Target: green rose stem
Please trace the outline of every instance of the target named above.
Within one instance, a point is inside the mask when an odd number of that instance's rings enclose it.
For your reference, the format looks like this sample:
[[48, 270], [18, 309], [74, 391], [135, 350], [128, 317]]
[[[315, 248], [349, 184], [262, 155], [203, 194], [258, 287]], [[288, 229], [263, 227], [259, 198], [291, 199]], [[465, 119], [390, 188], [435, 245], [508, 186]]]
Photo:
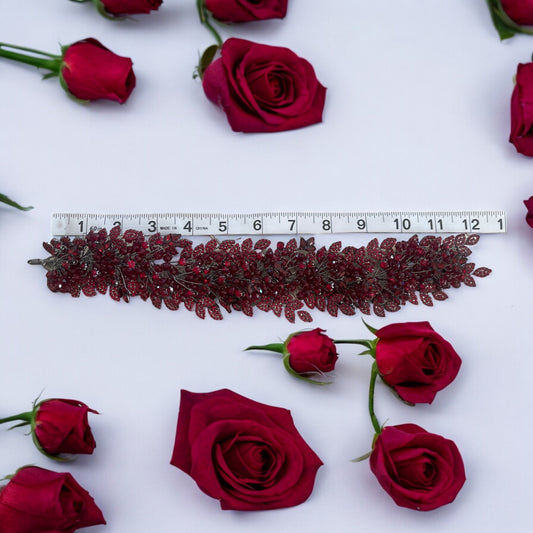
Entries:
[[26, 412], [11, 416], [0, 419], [0, 424], [15, 421], [22, 421], [21, 423], [11, 427], [10, 429], [17, 427], [28, 425], [32, 425], [34, 419], [35, 411], [29, 411], [31, 412]]
[[381, 433], [382, 429], [377, 418], [375, 414], [374, 407], [374, 396], [375, 388], [377, 377], [379, 373], [376, 361], [372, 363], [371, 374], [369, 388], [369, 397], [368, 406], [370, 418], [374, 429], [375, 433], [374, 439]]
[[197, 0], [196, 3], [199, 16], [201, 22], [208, 30], [212, 34], [215, 39], [217, 43], [217, 48], [221, 47], [223, 43], [222, 39], [212, 24], [210, 18], [211, 18], [210, 13], [207, 9], [205, 5], [205, 0]]
[[25, 211], [33, 209], [33, 207], [32, 206], [28, 206], [26, 207], [22, 206], [5, 195], [0, 193], [0, 202], [4, 203], [8, 205], [23, 211]]
[[[38, 50], [30, 48], [17, 46], [0, 42], [0, 56], [8, 59], [45, 69], [52, 71], [43, 77], [46, 78], [59, 75], [60, 70], [63, 59], [61, 55], [51, 54]], [[19, 52], [29, 52], [29, 54], [21, 53]]]

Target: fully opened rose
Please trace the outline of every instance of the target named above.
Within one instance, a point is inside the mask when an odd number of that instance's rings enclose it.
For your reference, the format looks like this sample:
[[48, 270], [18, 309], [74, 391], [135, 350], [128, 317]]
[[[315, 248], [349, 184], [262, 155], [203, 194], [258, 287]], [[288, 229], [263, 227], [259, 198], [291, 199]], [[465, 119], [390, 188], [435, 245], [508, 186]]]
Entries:
[[34, 441], [39, 450], [51, 458], [56, 458], [61, 454], [92, 454], [96, 445], [88, 420], [88, 413], [97, 413], [85, 404], [76, 400], [66, 399], [47, 399], [35, 404], [34, 409], [31, 411], [0, 419], [0, 423], [19, 421], [16, 427], [23, 426], [29, 426]]
[[62, 55], [51, 54], [37, 50], [11, 45], [4, 43], [0, 43], [0, 56], [50, 71], [44, 78], [58, 76], [62, 86], [68, 94], [80, 101], [90, 101], [104, 99], [115, 101], [122, 104], [128, 99], [136, 84], [136, 80], [132, 67], [132, 62], [130, 58], [120, 56], [114, 53], [93, 38], [88, 38], [76, 42], [70, 45], [62, 47]]
[[221, 50], [221, 57], [212, 62], [203, 73], [203, 88], [208, 99], [222, 108], [232, 129], [239, 132], [276, 132], [300, 128], [321, 122], [325, 100], [326, 90], [320, 83], [311, 64], [287, 48], [259, 44], [242, 39], [230, 38], [223, 43]]
[[259, 403], [226, 389], [207, 393], [195, 393], [182, 390], [175, 442], [171, 463], [192, 477], [202, 491], [220, 501], [221, 509], [246, 511], [275, 509], [294, 506], [302, 503], [311, 495], [316, 473], [322, 462], [298, 433], [288, 410]]
[[455, 443], [439, 435], [433, 434], [414, 424], [404, 424], [396, 426], [385, 427], [377, 437], [370, 459], [370, 468], [383, 488], [399, 506], [422, 511], [429, 511], [450, 503], [454, 500], [466, 480], [463, 460]]
[[90, 494], [77, 483], [70, 473], [59, 473], [29, 465], [20, 469], [13, 475], [7, 485], [0, 487], [0, 533], [71, 533], [78, 529], [106, 523], [102, 513], [95, 503]]
[[217, 19], [224, 22], [247, 22], [257, 20], [262, 20], [285, 17], [287, 10], [287, 6], [288, 0], [205, 0], [205, 6], [212, 14]]

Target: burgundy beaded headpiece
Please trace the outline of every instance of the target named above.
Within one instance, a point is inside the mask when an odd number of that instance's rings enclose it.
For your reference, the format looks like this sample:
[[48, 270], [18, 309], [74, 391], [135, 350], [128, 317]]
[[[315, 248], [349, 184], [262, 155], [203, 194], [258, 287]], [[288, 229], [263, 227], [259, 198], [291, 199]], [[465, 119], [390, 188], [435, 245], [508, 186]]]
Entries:
[[236, 310], [252, 317], [254, 308], [284, 316], [293, 323], [296, 315], [306, 323], [313, 320], [304, 307], [326, 311], [334, 317], [340, 312], [352, 316], [358, 308], [362, 313], [384, 316], [385, 311], [397, 311], [407, 302], [433, 305], [433, 300], [446, 300], [445, 288], [476, 285], [473, 276], [484, 277], [492, 271], [488, 267], [477, 268], [466, 260], [472, 251], [467, 247], [478, 243], [479, 235], [458, 235], [445, 238], [426, 236], [419, 241], [416, 235], [404, 242], [388, 237], [380, 243], [375, 238], [365, 247], [342, 247], [341, 242], [317, 249], [312, 238], [279, 242], [273, 249], [269, 240], [261, 239], [254, 243], [248, 238], [242, 241], [210, 239], [206, 244], [196, 244], [175, 234], [163, 236], [157, 234], [146, 239], [140, 231], [128, 230], [122, 236], [118, 226], [108, 233], [105, 229], [90, 233], [84, 238], [63, 238], [42, 244], [51, 257], [31, 260], [29, 264], [41, 264], [47, 271], [47, 283], [50, 291], [90, 296], [109, 291], [111, 298], [128, 302], [131, 297], [138, 296], [159, 308], [164, 304], [168, 309], [177, 310], [181, 304], [204, 319], [207, 313], [217, 321], [223, 318], [220, 307], [229, 312]]

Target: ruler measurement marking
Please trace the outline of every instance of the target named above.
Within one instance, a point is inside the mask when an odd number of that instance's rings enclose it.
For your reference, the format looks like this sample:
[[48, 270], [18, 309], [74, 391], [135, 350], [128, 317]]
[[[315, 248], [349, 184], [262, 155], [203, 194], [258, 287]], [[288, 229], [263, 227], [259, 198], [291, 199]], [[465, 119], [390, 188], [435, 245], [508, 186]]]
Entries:
[[369, 233], [457, 233], [465, 232], [486, 233], [504, 233], [508, 230], [505, 211], [491, 210], [487, 211], [422, 211], [416, 212], [400, 211], [378, 212], [275, 212], [238, 214], [226, 213], [163, 213], [129, 214], [53, 213], [51, 221], [51, 233], [55, 236], [82, 236], [92, 229], [120, 225], [123, 231], [127, 229], [136, 229], [149, 236], [157, 232], [166, 233], [179, 233], [190, 236], [203, 235], [255, 235]]

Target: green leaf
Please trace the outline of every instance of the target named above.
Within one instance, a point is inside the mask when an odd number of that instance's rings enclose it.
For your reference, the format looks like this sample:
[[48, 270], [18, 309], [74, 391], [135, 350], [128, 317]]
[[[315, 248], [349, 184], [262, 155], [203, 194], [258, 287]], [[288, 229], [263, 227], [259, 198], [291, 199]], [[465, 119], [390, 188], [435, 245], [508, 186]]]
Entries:
[[5, 195], [0, 193], [0, 202], [2, 202], [15, 208], [25, 211], [33, 209], [33, 206], [24, 207], [9, 198]]
[[205, 71], [212, 62], [219, 48], [218, 44], [213, 44], [206, 49], [201, 56], [198, 64], [195, 70], [195, 73], [193, 77], [200, 77], [202, 80]]

